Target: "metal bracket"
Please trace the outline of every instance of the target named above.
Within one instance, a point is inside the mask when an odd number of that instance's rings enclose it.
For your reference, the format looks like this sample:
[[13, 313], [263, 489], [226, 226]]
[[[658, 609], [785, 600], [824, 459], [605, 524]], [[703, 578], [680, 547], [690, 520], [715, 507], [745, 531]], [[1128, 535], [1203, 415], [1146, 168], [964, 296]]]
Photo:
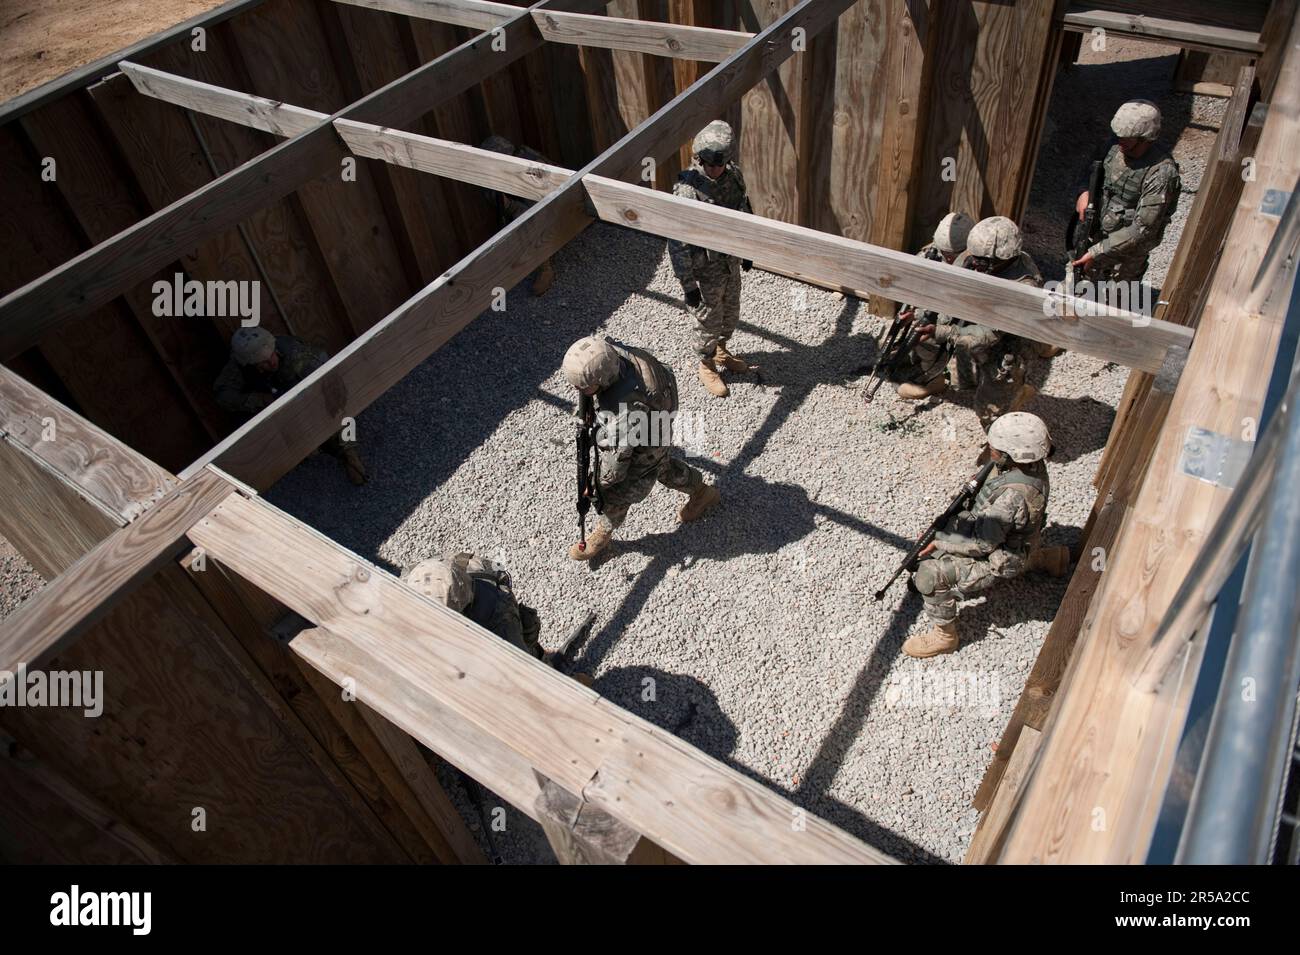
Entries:
[[1181, 472], [1186, 475], [1219, 487], [1233, 488], [1238, 483], [1253, 452], [1256, 443], [1234, 438], [1195, 426], [1190, 426], [1184, 443], [1179, 464]]
[[1288, 191], [1279, 189], [1267, 189], [1262, 199], [1259, 210], [1261, 214], [1280, 218], [1286, 208], [1292, 194]]

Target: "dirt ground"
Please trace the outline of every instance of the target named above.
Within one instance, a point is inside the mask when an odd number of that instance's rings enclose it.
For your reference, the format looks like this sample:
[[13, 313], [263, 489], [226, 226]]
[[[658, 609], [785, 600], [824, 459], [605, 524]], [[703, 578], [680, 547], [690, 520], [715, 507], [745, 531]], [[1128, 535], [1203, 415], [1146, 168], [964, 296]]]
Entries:
[[0, 101], [8, 100], [73, 70], [115, 52], [131, 44], [223, 4], [224, 0], [0, 0]]

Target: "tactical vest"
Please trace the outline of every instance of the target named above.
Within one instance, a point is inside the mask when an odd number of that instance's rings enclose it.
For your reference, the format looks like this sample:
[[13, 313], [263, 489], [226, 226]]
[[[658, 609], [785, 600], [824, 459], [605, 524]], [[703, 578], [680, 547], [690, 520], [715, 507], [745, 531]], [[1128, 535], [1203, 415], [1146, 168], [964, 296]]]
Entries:
[[[1118, 145], [1112, 146], [1103, 163], [1103, 198], [1100, 221], [1102, 234], [1107, 236], [1133, 223], [1147, 176], [1161, 170], [1167, 163], [1173, 167], [1174, 183], [1180, 186], [1177, 164], [1163, 147], [1153, 144], [1144, 156], [1131, 159], [1125, 157]], [[1166, 207], [1161, 214], [1160, 236], [1178, 200], [1179, 188], [1173, 188]]]
[[622, 407], [631, 408], [639, 404], [651, 411], [672, 412], [677, 410], [678, 400], [675, 376], [668, 368], [644, 350], [606, 339], [620, 357], [620, 372], [613, 384], [596, 395], [596, 403], [600, 410], [618, 414]]
[[502, 638], [528, 649], [517, 641], [521, 630], [519, 606], [513, 592], [509, 574], [496, 562], [467, 553], [459, 553], [452, 560], [452, 564], [468, 574], [473, 587], [473, 598], [464, 611], [465, 616]]
[[1013, 464], [1004, 470], [994, 472], [981, 488], [970, 512], [977, 514], [993, 503], [1004, 493], [1013, 490], [1021, 494], [1026, 502], [1029, 513], [1029, 524], [1024, 530], [1010, 532], [1001, 547], [1009, 551], [1024, 553], [1035, 546], [1043, 525], [1050, 488], [1045, 464], [1041, 461], [1026, 465]]
[[678, 180], [688, 185], [697, 193], [697, 200], [739, 211], [746, 211], [748, 204], [746, 187], [739, 167], [734, 161], [728, 163], [722, 175], [716, 180], [709, 179], [702, 169], [693, 166], [679, 173]]

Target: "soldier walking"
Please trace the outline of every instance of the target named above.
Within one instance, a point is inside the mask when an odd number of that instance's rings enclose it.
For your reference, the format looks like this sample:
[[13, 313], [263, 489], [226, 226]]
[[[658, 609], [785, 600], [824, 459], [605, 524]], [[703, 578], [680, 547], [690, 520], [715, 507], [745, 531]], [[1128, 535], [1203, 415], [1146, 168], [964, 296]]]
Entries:
[[[672, 267], [683, 288], [685, 301], [697, 322], [696, 349], [700, 359], [698, 375], [705, 388], [714, 396], [727, 397], [729, 387], [719, 374], [719, 369], [740, 374], [754, 369], [744, 361], [728, 352], [727, 344], [738, 323], [741, 292], [741, 271], [749, 271], [753, 262], [669, 239], [668, 248]], [[692, 166], [680, 174], [673, 190], [675, 196], [696, 200], [743, 212], [752, 212], [743, 177], [734, 157], [732, 128], [727, 123], [715, 119], [694, 138]]]
[[1018, 577], [1030, 570], [1063, 577], [1069, 566], [1069, 550], [1062, 546], [1038, 549], [1038, 538], [1044, 523], [1050, 488], [1045, 460], [1052, 447], [1046, 423], [1032, 413], [1014, 412], [1000, 416], [988, 430], [987, 445], [994, 466], [970, 508], [952, 519], [923, 551], [911, 582], [922, 597], [932, 628], [905, 641], [903, 651], [909, 656], [921, 658], [957, 651], [960, 642], [957, 627], [958, 603], [992, 587], [998, 580]]
[[[220, 406], [243, 422], [253, 417], [328, 361], [327, 353], [293, 336], [275, 336], [261, 327], [245, 327], [237, 330], [231, 338], [231, 357], [214, 383], [215, 399]], [[368, 476], [357, 450], [356, 441], [344, 440], [337, 431], [321, 446], [321, 450], [340, 460], [351, 483], [358, 486], [366, 483]]]
[[613, 531], [623, 523], [630, 507], [646, 498], [657, 483], [689, 495], [678, 516], [682, 522], [694, 521], [721, 500], [717, 488], [705, 483], [702, 473], [673, 454], [671, 421], [678, 408], [677, 383], [671, 370], [644, 350], [589, 336], [574, 343], [564, 357], [562, 370], [569, 383], [583, 395], [593, 397], [601, 425], [596, 443], [602, 452], [598, 477], [605, 507], [594, 531], [586, 539], [585, 547], [575, 542], [568, 555], [575, 560], [589, 560], [609, 547]]

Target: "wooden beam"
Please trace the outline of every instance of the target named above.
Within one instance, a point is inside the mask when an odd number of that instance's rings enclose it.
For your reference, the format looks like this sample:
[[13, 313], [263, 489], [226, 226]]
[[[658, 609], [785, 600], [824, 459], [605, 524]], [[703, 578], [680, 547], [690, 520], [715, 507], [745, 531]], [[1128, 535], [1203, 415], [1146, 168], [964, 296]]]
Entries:
[[[890, 860], [723, 764], [609, 702], [287, 516], [263, 500], [234, 495], [190, 529], [196, 543], [235, 572], [336, 636], [344, 649], [353, 648], [383, 669], [359, 672], [343, 666], [358, 699], [438, 752], [443, 726], [424, 707], [429, 704], [452, 711], [516, 753], [532, 767], [689, 862], [878, 863]], [[482, 782], [494, 789], [499, 781], [490, 777]]]
[[1041, 733], [1032, 727], [1025, 725], [1019, 734], [1019, 738], [991, 805], [981, 818], [963, 862], [969, 865], [987, 864], [995, 861], [1000, 850], [1005, 828], [1019, 799], [1033, 757], [1037, 751]]
[[355, 155], [371, 158], [534, 200], [542, 199], [564, 184], [572, 174], [572, 170], [448, 141], [346, 120], [337, 120], [334, 126]]
[[533, 13], [534, 20], [543, 37], [548, 41], [591, 47], [640, 52], [658, 56], [707, 62], [721, 62], [740, 50], [754, 35], [746, 32], [558, 11], [538, 10]]
[[534, 804], [537, 818], [559, 863], [564, 864], [621, 865], [628, 864], [670, 864], [680, 861], [597, 806], [591, 806], [584, 799], [569, 792], [554, 782], [539, 774], [538, 781], [541, 787]]
[[[1280, 75], [1257, 149], [1255, 179], [1245, 184], [1188, 360], [1154, 449], [1151, 465], [1113, 552], [1095, 602], [1095, 622], [1076, 649], [1068, 687], [1060, 696], [1018, 814], [1009, 831], [1002, 859], [1009, 862], [1143, 862], [1170, 767], [1163, 740], [1177, 740], [1186, 713], [1185, 692], [1151, 693], [1134, 685], [1161, 619], [1232, 492], [1214, 470], [1202, 480], [1184, 468], [1184, 446], [1191, 429], [1201, 429], [1235, 443], [1254, 436], [1242, 431], [1258, 420], [1284, 322], [1279, 310], [1252, 312], [1246, 309], [1250, 284], [1280, 221], [1263, 202], [1267, 190], [1292, 190], [1300, 173], [1300, 31], [1294, 23], [1286, 43]], [[1187, 670], [1179, 670], [1183, 687], [1197, 675], [1192, 654]]]
[[1234, 51], [1255, 55], [1263, 51], [1258, 28], [1253, 30], [1197, 23], [1193, 21], [1110, 10], [1091, 2], [1071, 3], [1064, 15], [1063, 24], [1066, 30], [1087, 33], [1099, 28], [1110, 34], [1129, 36], [1195, 49]]
[[[308, 181], [335, 168], [339, 153], [337, 136], [329, 124], [321, 123], [241, 166], [0, 299], [0, 360], [17, 354], [68, 319], [112, 300], [129, 286], [176, 258], [178, 252], [244, 219], [269, 202], [283, 197]], [[330, 116], [397, 126], [414, 119], [542, 45], [541, 38], [526, 8], [518, 8], [518, 16], [500, 26], [501, 36], [480, 35]], [[585, 8], [601, 5], [598, 0], [542, 0], [559, 6]]]
[[231, 486], [208, 471], [181, 485], [125, 529], [106, 538], [23, 604], [0, 625], [0, 670], [16, 671], [20, 664], [34, 668], [74, 640], [135, 589], [186, 548], [185, 534], [194, 522], [232, 492]]
[[[576, 178], [549, 195], [329, 361], [323, 367], [184, 471], [189, 475], [211, 462], [255, 487], [265, 487], [294, 466], [336, 428], [340, 416], [358, 413], [489, 306], [495, 289], [514, 285], [594, 220], [586, 209], [586, 193]], [[623, 175], [640, 168], [644, 158], [665, 159], [710, 119], [716, 117], [794, 52], [794, 29], [803, 29], [810, 38], [852, 4], [853, 0], [805, 0], [754, 38], [744, 49], [719, 65], [576, 174]]]
[[335, 0], [335, 2], [481, 30], [489, 30], [519, 16], [520, 7], [483, 0]]
[[1186, 347], [1192, 338], [1190, 330], [1126, 313], [1094, 316], [1078, 320], [1057, 318], [1052, 312], [1049, 292], [1021, 283], [1008, 282], [969, 270], [959, 270], [910, 255], [792, 225], [644, 189], [599, 176], [586, 175], [582, 183], [602, 220], [704, 247], [807, 274], [830, 284], [862, 289], [900, 301], [907, 301], [1039, 341], [1047, 342], [1147, 371], [1158, 371], [1169, 349]]
[[307, 132], [329, 118], [328, 114], [249, 94], [235, 91], [129, 62], [124, 61], [118, 65], [140, 94], [284, 137], [292, 137]]

